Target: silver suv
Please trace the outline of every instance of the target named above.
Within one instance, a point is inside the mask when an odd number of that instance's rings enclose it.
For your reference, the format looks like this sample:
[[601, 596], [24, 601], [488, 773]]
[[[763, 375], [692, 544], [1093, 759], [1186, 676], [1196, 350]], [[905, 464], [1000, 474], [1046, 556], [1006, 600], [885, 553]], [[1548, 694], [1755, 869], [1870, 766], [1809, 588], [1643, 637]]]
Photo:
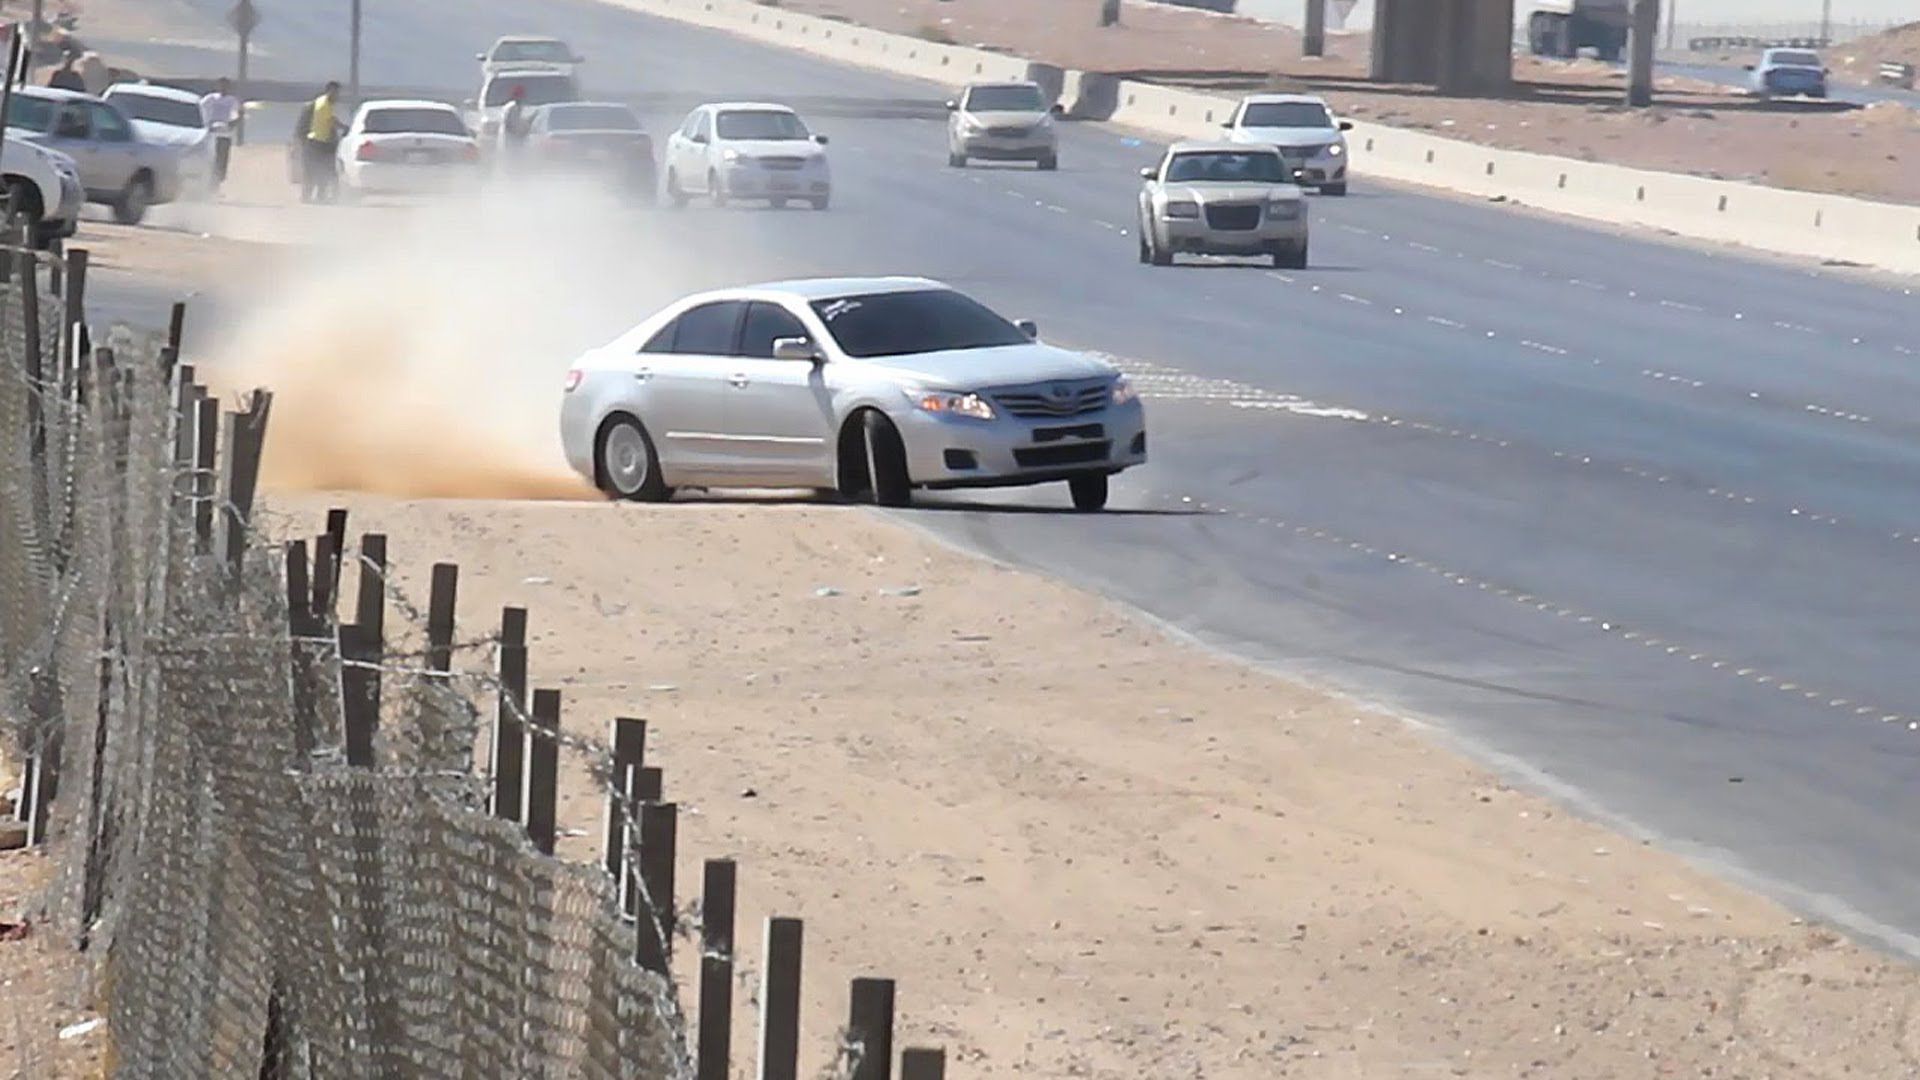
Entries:
[[1139, 261], [1158, 266], [1170, 265], [1176, 253], [1270, 256], [1277, 267], [1305, 268], [1310, 234], [1302, 190], [1290, 179], [1293, 172], [1277, 149], [1226, 143], [1185, 142], [1171, 146], [1158, 166], [1142, 170], [1143, 185], [1139, 200]]
[[1058, 104], [1050, 104], [1040, 86], [1030, 82], [972, 84], [964, 88], [959, 98], [945, 103], [950, 115], [948, 130], [949, 165], [963, 169], [970, 159], [1032, 161], [1042, 170], [1054, 170], [1058, 166], [1056, 119], [1063, 111]]
[[126, 224], [139, 224], [150, 206], [175, 200], [179, 195], [182, 152], [177, 148], [142, 138], [129, 118], [113, 104], [83, 93], [37, 87], [18, 87], [12, 93], [8, 109], [8, 135], [30, 140], [74, 160], [87, 201], [111, 207], [116, 221]]

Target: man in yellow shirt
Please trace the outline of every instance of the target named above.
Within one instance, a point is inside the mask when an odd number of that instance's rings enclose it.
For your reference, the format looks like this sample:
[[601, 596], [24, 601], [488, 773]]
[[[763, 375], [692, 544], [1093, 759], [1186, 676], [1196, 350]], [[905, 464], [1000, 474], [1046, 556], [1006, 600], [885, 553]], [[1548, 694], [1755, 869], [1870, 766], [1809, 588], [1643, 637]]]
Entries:
[[302, 151], [301, 188], [303, 202], [331, 202], [335, 196], [337, 175], [335, 158], [340, 132], [340, 123], [336, 114], [336, 104], [340, 87], [338, 82], [329, 81], [319, 95], [302, 110], [300, 136]]

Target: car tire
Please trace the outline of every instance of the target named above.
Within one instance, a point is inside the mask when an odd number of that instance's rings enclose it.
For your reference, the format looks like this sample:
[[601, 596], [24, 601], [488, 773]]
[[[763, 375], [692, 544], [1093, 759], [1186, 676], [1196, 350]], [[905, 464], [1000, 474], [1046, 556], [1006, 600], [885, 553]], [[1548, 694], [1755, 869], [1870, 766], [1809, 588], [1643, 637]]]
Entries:
[[1075, 510], [1081, 512], [1091, 512], [1103, 510], [1108, 502], [1110, 485], [1108, 473], [1074, 476], [1068, 480], [1072, 504]]
[[139, 225], [143, 220], [152, 201], [153, 194], [151, 181], [143, 173], [130, 179], [118, 197], [111, 205], [114, 221], [126, 225]]
[[1348, 187], [1347, 182], [1342, 182], [1323, 185], [1320, 189], [1320, 193], [1327, 196], [1342, 197], [1346, 196], [1348, 192]]
[[611, 498], [624, 501], [656, 502], [665, 501], [673, 491], [664, 482], [654, 445], [646, 429], [636, 418], [619, 415], [605, 424], [596, 440], [595, 453], [595, 484]]
[[1153, 261], [1153, 251], [1145, 231], [1141, 231], [1138, 237], [1138, 261], [1144, 265], [1151, 265]]
[[1158, 267], [1167, 267], [1173, 264], [1174, 259], [1172, 250], [1163, 249], [1159, 246], [1151, 229], [1143, 228], [1142, 233], [1142, 244], [1147, 261], [1152, 265]]
[[1308, 265], [1308, 243], [1304, 241], [1296, 245], [1287, 246], [1276, 251], [1273, 256], [1274, 267], [1286, 269], [1305, 269]]
[[1058, 160], [1057, 155], [1050, 154], [1039, 158], [1036, 162], [1037, 168], [1041, 171], [1055, 171], [1058, 167]]
[[728, 205], [728, 195], [721, 183], [716, 171], [710, 171], [708, 177], [708, 194], [712, 205], [718, 208], [722, 208]]
[[823, 211], [828, 210], [831, 204], [831, 200], [829, 196], [820, 196], [810, 200], [810, 205], [813, 210], [818, 211]]
[[897, 429], [885, 416], [875, 410], [869, 410], [862, 415], [863, 433], [868, 480], [867, 493], [874, 505], [885, 507], [907, 507], [911, 501], [911, 485], [907, 468], [905, 448]]
[[948, 163], [949, 167], [965, 169], [968, 164], [968, 157], [964, 154], [949, 151]]
[[677, 172], [670, 168], [667, 172], [665, 182], [665, 192], [669, 205], [675, 209], [683, 209], [689, 204], [689, 197], [680, 184]]

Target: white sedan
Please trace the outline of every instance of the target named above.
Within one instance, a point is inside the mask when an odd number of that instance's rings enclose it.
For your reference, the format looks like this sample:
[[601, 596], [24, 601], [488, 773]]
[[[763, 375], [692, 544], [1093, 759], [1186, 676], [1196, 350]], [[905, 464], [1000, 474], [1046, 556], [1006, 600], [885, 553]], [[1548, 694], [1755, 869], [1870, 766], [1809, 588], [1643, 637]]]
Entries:
[[914, 490], [1066, 483], [1076, 510], [1104, 508], [1111, 476], [1147, 460], [1144, 410], [1130, 381], [1102, 359], [1040, 343], [1033, 323], [1013, 323], [946, 285], [920, 278], [796, 280], [687, 297], [577, 361], [567, 375], [559, 425], [566, 456], [572, 467], [614, 498], [649, 501], [667, 499], [675, 487], [799, 487], [831, 490], [886, 506], [906, 506]]
[[764, 200], [779, 208], [790, 201], [804, 201], [817, 211], [829, 208], [832, 182], [825, 149], [827, 137], [811, 134], [797, 113], [783, 105], [758, 103], [722, 103], [704, 105], [694, 110], [667, 142], [664, 159], [666, 197], [674, 207], [685, 206], [692, 195], [706, 195], [716, 207], [734, 200]]
[[476, 183], [480, 175], [479, 147], [456, 109], [444, 103], [412, 100], [369, 101], [358, 108], [338, 149], [341, 181], [348, 192], [356, 194], [383, 193], [403, 194], [441, 192], [463, 189]]
[[183, 194], [205, 195], [214, 188], [216, 133], [204, 112], [199, 95], [169, 87], [145, 83], [120, 83], [109, 87], [102, 96], [120, 108], [144, 141], [175, 148], [179, 155], [179, 174]]

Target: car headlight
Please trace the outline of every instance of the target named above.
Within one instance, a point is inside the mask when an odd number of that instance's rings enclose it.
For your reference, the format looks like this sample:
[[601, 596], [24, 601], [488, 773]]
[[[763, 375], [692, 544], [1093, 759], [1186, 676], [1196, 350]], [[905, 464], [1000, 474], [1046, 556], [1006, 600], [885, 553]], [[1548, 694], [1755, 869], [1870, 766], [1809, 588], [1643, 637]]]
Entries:
[[1329, 146], [1326, 152], [1331, 156], [1337, 157], [1342, 156], [1345, 152], [1345, 148], [1343, 144], [1336, 143]]
[[939, 391], [926, 391], [918, 394], [914, 399], [916, 407], [930, 413], [960, 416], [978, 420], [993, 420], [995, 415], [991, 405], [977, 393], [962, 393]]
[[1303, 211], [1303, 205], [1298, 199], [1288, 198], [1277, 198], [1270, 201], [1268, 205], [1268, 212], [1271, 219], [1278, 220], [1293, 220], [1299, 218]]
[[738, 150], [731, 148], [724, 148], [721, 152], [721, 161], [729, 163], [735, 163], [742, 161], [742, 155]]
[[1111, 404], [1116, 406], [1123, 405], [1138, 399], [1139, 394], [1137, 389], [1125, 375], [1118, 377], [1112, 385], [1111, 394]]
[[1188, 201], [1169, 201], [1164, 207], [1164, 216], [1170, 219], [1197, 219], [1199, 215], [1199, 206], [1196, 202]]

